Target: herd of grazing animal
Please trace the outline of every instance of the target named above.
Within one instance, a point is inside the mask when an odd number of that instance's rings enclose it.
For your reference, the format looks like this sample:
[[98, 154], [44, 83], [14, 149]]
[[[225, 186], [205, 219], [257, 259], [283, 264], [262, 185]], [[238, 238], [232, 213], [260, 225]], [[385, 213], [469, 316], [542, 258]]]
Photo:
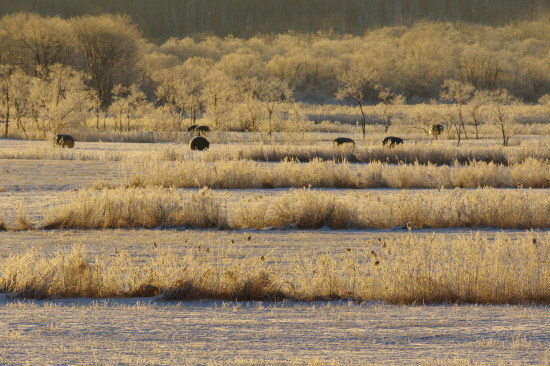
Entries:
[[[403, 138], [392, 136], [386, 136], [382, 141], [382, 146], [394, 147], [394, 146], [403, 144], [404, 142]], [[429, 135], [433, 136], [436, 139], [443, 133], [444, 129], [443, 125], [439, 124], [433, 124], [435, 125], [430, 125], [429, 130]], [[345, 144], [350, 144], [355, 145], [354, 141], [350, 138], [343, 137], [339, 137], [333, 140], [333, 144], [338, 146]]]
[[[207, 150], [210, 145], [209, 141], [201, 135], [207, 135], [212, 131], [208, 126], [200, 125], [193, 125], [187, 128], [187, 132], [192, 132], [197, 135], [192, 138], [188, 145], [191, 150]], [[72, 136], [65, 134], [57, 134], [53, 140], [54, 146], [65, 148], [73, 148], [75, 144], [75, 140]], [[403, 138], [392, 136], [387, 136], [382, 140], [382, 145], [390, 148], [404, 143]], [[333, 140], [333, 144], [337, 146], [354, 146], [355, 142], [351, 138], [343, 137], [339, 137]], [[444, 129], [443, 125], [439, 124], [435, 124], [429, 126], [429, 135], [433, 136], [436, 139], [443, 133]]]

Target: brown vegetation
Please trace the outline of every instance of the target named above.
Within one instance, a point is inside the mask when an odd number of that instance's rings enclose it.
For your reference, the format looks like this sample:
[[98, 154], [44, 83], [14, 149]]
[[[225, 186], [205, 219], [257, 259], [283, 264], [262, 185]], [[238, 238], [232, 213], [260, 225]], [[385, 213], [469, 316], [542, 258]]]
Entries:
[[46, 216], [45, 229], [89, 229], [184, 226], [202, 228], [288, 228], [317, 229], [325, 226], [335, 229], [358, 228], [390, 228], [407, 224], [414, 228], [491, 227], [506, 229], [550, 228], [549, 199], [545, 192], [529, 189], [497, 190], [493, 189], [418, 191], [381, 192], [375, 193], [350, 191], [340, 194], [305, 189], [293, 190], [277, 195], [253, 195], [249, 197], [235, 198], [222, 193], [218, 194], [206, 188], [190, 192], [174, 189], [149, 188], [145, 189], [108, 189], [103, 191], [85, 190], [65, 195], [67, 202], [52, 207]]
[[[370, 164], [349, 164], [345, 160], [349, 153], [338, 159], [330, 161], [314, 158], [306, 164], [296, 160], [287, 160], [269, 165], [248, 160], [234, 160], [209, 163], [194, 161], [172, 162], [148, 162], [132, 164], [124, 174], [129, 177], [126, 184], [135, 187], [151, 187], [155, 186], [185, 188], [239, 189], [320, 187], [357, 189], [372, 188], [474, 188], [483, 187], [506, 188], [550, 188], [550, 164], [530, 157], [523, 161], [509, 166], [473, 160], [469, 163], [439, 166], [433, 163], [421, 164], [416, 161], [409, 164], [401, 162], [395, 165], [373, 160]], [[398, 155], [402, 153], [395, 148], [391, 150]], [[354, 160], [358, 156], [363, 154], [355, 153]], [[341, 158], [344, 163], [337, 163]]]
[[126, 252], [89, 258], [84, 248], [76, 246], [70, 251], [59, 251], [53, 255], [47, 255], [36, 249], [20, 254], [13, 254], [0, 260], [0, 291], [31, 298], [64, 297], [112, 297], [149, 296], [162, 293], [165, 300], [185, 300], [211, 298], [231, 300], [311, 300], [347, 298], [358, 300], [381, 300], [399, 304], [456, 303], [523, 304], [550, 303], [550, 267], [547, 259], [550, 254], [546, 234], [529, 232], [518, 236], [502, 233], [492, 240], [480, 235], [458, 236], [454, 237], [438, 234], [422, 237], [406, 234], [397, 238], [366, 242], [339, 252], [325, 253], [304, 253], [298, 250], [288, 257], [266, 256], [233, 256], [231, 250], [214, 245], [190, 248], [182, 259], [167, 251], [156, 249], [150, 258], [139, 259]]
[[[139, 129], [135, 121], [146, 116], [155, 120], [153, 132], [166, 131], [179, 132], [203, 118], [218, 131], [272, 132], [295, 129], [309, 119], [297, 102], [303, 101], [323, 103], [338, 97], [350, 105], [357, 104], [359, 112], [352, 122], [359, 122], [364, 136], [373, 115], [384, 130], [403, 122], [427, 133], [430, 124], [443, 123], [450, 134], [460, 142], [462, 138], [477, 137], [479, 125], [491, 125], [498, 130], [504, 145], [517, 133], [518, 122], [512, 108], [520, 99], [545, 105], [550, 91], [545, 55], [550, 45], [546, 35], [550, 26], [548, 20], [522, 21], [495, 28], [473, 24], [422, 22], [407, 28], [402, 27], [375, 29], [361, 36], [336, 36], [326, 33], [303, 35], [293, 33], [254, 37], [250, 39], [208, 37], [171, 39], [159, 46], [146, 43], [129, 17], [120, 15], [85, 16], [69, 19], [17, 12], [0, 18], [0, 114], [4, 123], [4, 135], [30, 137], [38, 134], [43, 139], [62, 130], [72, 134], [78, 128], [101, 130], [132, 131]], [[444, 111], [413, 118], [402, 113], [407, 103], [430, 102], [440, 100]]]

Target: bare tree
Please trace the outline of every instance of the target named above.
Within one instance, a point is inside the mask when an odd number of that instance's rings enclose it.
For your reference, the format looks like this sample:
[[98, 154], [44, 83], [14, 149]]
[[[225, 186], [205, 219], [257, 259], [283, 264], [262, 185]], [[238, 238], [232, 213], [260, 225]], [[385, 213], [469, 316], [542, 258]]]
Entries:
[[3, 109], [4, 123], [5, 128], [4, 133], [4, 137], [8, 137], [10, 121], [10, 108], [13, 102], [11, 101], [13, 89], [11, 83], [11, 75], [13, 71], [13, 67], [5, 66], [0, 66], [0, 105]]
[[508, 146], [509, 138], [514, 134], [517, 124], [515, 117], [511, 114], [509, 110], [512, 106], [517, 104], [518, 100], [511, 95], [507, 89], [500, 89], [489, 93], [489, 103], [488, 107], [493, 119], [493, 121], [497, 126], [500, 129], [503, 141], [503, 146]]
[[[442, 101], [449, 103], [455, 107], [459, 126], [462, 130], [466, 139], [468, 139], [467, 131], [465, 127], [464, 110], [465, 106], [472, 98], [476, 89], [473, 85], [463, 82], [451, 79], [446, 79], [443, 84], [443, 89], [440, 93], [440, 97]], [[460, 129], [456, 131], [460, 136]]]
[[286, 82], [278, 78], [272, 77], [261, 81], [259, 87], [258, 98], [264, 105], [268, 115], [269, 129], [268, 134], [271, 136], [273, 128], [272, 121], [273, 113], [276, 106], [285, 100], [292, 98], [293, 91]]
[[202, 93], [206, 109], [206, 114], [210, 116], [213, 120], [215, 129], [219, 129], [222, 122], [222, 114], [223, 112], [235, 97], [232, 91], [235, 87], [235, 81], [224, 73], [218, 70], [214, 70], [207, 75]]
[[397, 111], [398, 106], [405, 104], [405, 98], [402, 94], [398, 94], [392, 93], [390, 88], [383, 88], [380, 92], [378, 96], [381, 101], [378, 107], [378, 112], [377, 112], [382, 119], [385, 129], [385, 133], [387, 133], [389, 128], [393, 123], [393, 119]]
[[77, 45], [77, 49], [81, 58], [80, 68], [89, 75], [92, 88], [96, 90], [103, 105], [107, 105], [111, 99], [111, 92], [117, 83], [127, 87], [137, 80], [139, 73], [138, 62], [142, 56], [143, 41], [136, 25], [131, 22], [131, 18], [126, 15], [118, 15], [104, 14], [96, 17], [88, 16], [79, 17], [71, 20], [72, 29]]
[[261, 88], [261, 82], [256, 78], [245, 78], [239, 82], [239, 91], [240, 97], [246, 111], [247, 121], [247, 125], [250, 124], [254, 134], [254, 138], [256, 138], [257, 126], [257, 122], [261, 115], [262, 114], [261, 103], [259, 100], [259, 95]]
[[67, 21], [58, 17], [44, 17], [37, 14], [27, 13], [17, 13], [4, 16], [0, 21], [0, 32], [5, 32], [10, 35], [2, 45], [5, 59], [13, 65], [21, 67], [26, 73], [43, 78], [48, 77], [51, 67], [56, 64], [70, 64], [73, 51], [70, 28]]
[[476, 139], [479, 139], [479, 127], [481, 123], [485, 108], [487, 107], [490, 92], [481, 90], [477, 90], [471, 100], [469, 101], [467, 106], [475, 128]]
[[378, 87], [378, 73], [372, 68], [360, 62], [356, 62], [350, 65], [345, 65], [340, 72], [336, 75], [338, 82], [340, 85], [336, 94], [337, 99], [342, 100], [348, 97], [353, 98], [358, 103], [361, 113], [361, 124], [363, 136], [365, 138], [366, 130], [366, 118], [364, 108], [365, 99], [368, 91]]
[[46, 79], [37, 78], [33, 78], [30, 90], [29, 100], [33, 105], [29, 111], [37, 123], [42, 132], [43, 137], [46, 137], [47, 131], [58, 133], [61, 129], [65, 129], [76, 125], [84, 121], [93, 102], [93, 98], [88, 88], [85, 84], [85, 78], [83, 74], [75, 71], [69, 67], [60, 65], [56, 65], [50, 69], [49, 75]]
[[160, 100], [170, 104], [174, 107], [174, 113], [179, 113], [182, 121], [186, 113], [192, 120], [192, 124], [194, 124], [198, 115], [201, 111], [202, 97], [202, 90], [205, 84], [206, 76], [212, 65], [212, 61], [201, 58], [193, 58], [186, 61], [184, 64], [162, 70], [155, 74], [154, 77], [158, 84], [156, 95]]
[[29, 76], [23, 72], [20, 68], [16, 68], [10, 77], [10, 82], [13, 91], [12, 93], [11, 100], [13, 108], [16, 125], [17, 127], [22, 129], [27, 139], [29, 138], [26, 131], [23, 121], [23, 117], [28, 114], [29, 108], [28, 108], [30, 92], [31, 82], [32, 77]]
[[127, 88], [119, 84], [114, 87], [112, 94], [114, 100], [109, 109], [115, 116], [115, 131], [118, 124], [120, 130], [123, 130], [123, 118], [126, 122], [126, 130], [130, 131], [131, 127], [130, 126], [131, 121], [142, 111], [146, 104], [146, 96], [144, 92], [140, 90], [138, 85], [134, 84]]

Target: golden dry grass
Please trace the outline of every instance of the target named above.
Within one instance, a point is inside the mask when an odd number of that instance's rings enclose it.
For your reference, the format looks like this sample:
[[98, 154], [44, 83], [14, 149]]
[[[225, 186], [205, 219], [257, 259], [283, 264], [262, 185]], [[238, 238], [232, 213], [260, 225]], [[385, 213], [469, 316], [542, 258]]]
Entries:
[[267, 227], [315, 229], [327, 226], [334, 229], [357, 228], [389, 228], [410, 223], [414, 227], [424, 228], [471, 227], [490, 227], [511, 229], [550, 228], [550, 198], [545, 191], [526, 189], [501, 190], [491, 189], [461, 190], [457, 189], [409, 192], [405, 190], [397, 192], [356, 192], [334, 193], [305, 189], [290, 190], [279, 195], [264, 195], [256, 194], [239, 198], [229, 194], [217, 193], [205, 188], [198, 191], [189, 191], [157, 188], [108, 189], [103, 191], [88, 189], [68, 193], [64, 202], [50, 208], [42, 228], [77, 229], [130, 228], [141, 227], [148, 228], [178, 226], [209, 228], [263, 228]]
[[310, 301], [324, 299], [350, 298], [357, 300], [380, 300], [399, 304], [448, 302], [455, 303], [525, 304], [550, 302], [550, 271], [548, 234], [529, 232], [517, 235], [501, 233], [494, 238], [488, 238], [478, 234], [452, 237], [440, 234], [420, 236], [405, 233], [400, 237], [380, 239], [345, 249], [341, 252], [319, 252], [305, 253], [299, 250], [280, 258], [275, 251], [260, 257], [235, 255], [230, 248], [212, 243], [190, 248], [181, 256], [155, 247], [150, 257], [139, 259], [124, 251], [89, 258], [84, 247], [76, 246], [67, 251], [60, 250], [51, 256], [35, 249], [0, 259], [0, 289], [18, 296], [35, 298], [84, 296], [91, 297], [120, 297], [164, 295], [164, 300], [184, 300], [209, 298], [232, 300], [280, 300], [285, 299]]
[[264, 164], [248, 160], [232, 160], [207, 164], [197, 161], [169, 162], [156, 162], [152, 161], [133, 164], [126, 166], [123, 172], [128, 178], [126, 185], [134, 187], [150, 187], [155, 186], [185, 188], [209, 187], [215, 189], [239, 189], [297, 187], [322, 187], [355, 189], [364, 188], [431, 188], [452, 187], [475, 188], [479, 187], [536, 188], [545, 188], [550, 186], [550, 162], [527, 157], [525, 161], [509, 166], [483, 162], [438, 166], [434, 164], [388, 164], [379, 161], [368, 164], [359, 164], [339, 163], [335, 161], [325, 161], [316, 158], [307, 163], [289, 160], [274, 164]]
[[384, 135], [374, 135], [364, 140], [352, 136], [356, 142], [355, 148], [345, 147], [335, 147], [328, 141], [309, 144], [297, 144], [292, 142], [273, 144], [258, 144], [247, 146], [235, 144], [222, 145], [203, 154], [201, 160], [207, 162], [244, 159], [258, 161], [277, 162], [285, 160], [295, 160], [306, 162], [316, 159], [341, 161], [345, 159], [351, 162], [369, 163], [378, 161], [391, 164], [409, 164], [418, 163], [424, 165], [431, 163], [439, 165], [468, 164], [474, 162], [483, 162], [507, 165], [521, 163], [530, 158], [534, 158], [545, 161], [550, 159], [550, 150], [544, 141], [526, 142], [517, 146], [504, 148], [491, 141], [485, 141], [467, 146], [457, 147], [447, 141], [432, 141], [424, 139], [414, 140], [390, 149], [381, 145]]

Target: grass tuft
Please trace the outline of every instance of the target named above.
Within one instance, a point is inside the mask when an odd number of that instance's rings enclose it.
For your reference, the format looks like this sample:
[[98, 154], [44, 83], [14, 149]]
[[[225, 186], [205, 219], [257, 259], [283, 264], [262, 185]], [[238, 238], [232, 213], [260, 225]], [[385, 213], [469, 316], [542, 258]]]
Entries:
[[540, 229], [550, 227], [550, 199], [544, 191], [527, 189], [499, 190], [490, 188], [471, 190], [406, 191], [373, 193], [351, 191], [341, 194], [305, 189], [294, 189], [278, 195], [256, 195], [231, 198], [229, 194], [215, 192], [206, 188], [190, 192], [174, 189], [156, 188], [111, 189], [104, 191], [85, 189], [67, 194], [65, 202], [49, 209], [43, 229], [63, 229], [148, 228], [182, 226], [199, 228], [258, 229], [269, 227], [284, 228], [317, 229], [327, 226], [333, 229], [355, 228], [360, 229], [370, 228], [385, 229], [403, 226], [411, 228], [490, 227], [505, 229]]
[[547, 259], [550, 255], [550, 246], [544, 245], [549, 239], [549, 234], [528, 232], [516, 235], [501, 233], [490, 239], [479, 234], [453, 237], [437, 234], [418, 236], [409, 233], [365, 246], [363, 242], [341, 251], [305, 253], [299, 250], [278, 256], [272, 251], [269, 260], [261, 260], [256, 256], [231, 255], [225, 247], [217, 245], [215, 241], [202, 243], [207, 250], [197, 250], [195, 246], [189, 247], [183, 256], [157, 249], [152, 256], [138, 258], [124, 251], [115, 255], [103, 254], [91, 259], [82, 246], [75, 246], [71, 251], [58, 251], [52, 256], [35, 249], [0, 259], [0, 290], [21, 297], [40, 299], [54, 297], [140, 297], [161, 295], [164, 300], [218, 299], [236, 301], [269, 301], [292, 300], [310, 301], [349, 298], [359, 301], [368, 300], [380, 300], [396, 304], [459, 303], [494, 304], [550, 304], [550, 268]]

